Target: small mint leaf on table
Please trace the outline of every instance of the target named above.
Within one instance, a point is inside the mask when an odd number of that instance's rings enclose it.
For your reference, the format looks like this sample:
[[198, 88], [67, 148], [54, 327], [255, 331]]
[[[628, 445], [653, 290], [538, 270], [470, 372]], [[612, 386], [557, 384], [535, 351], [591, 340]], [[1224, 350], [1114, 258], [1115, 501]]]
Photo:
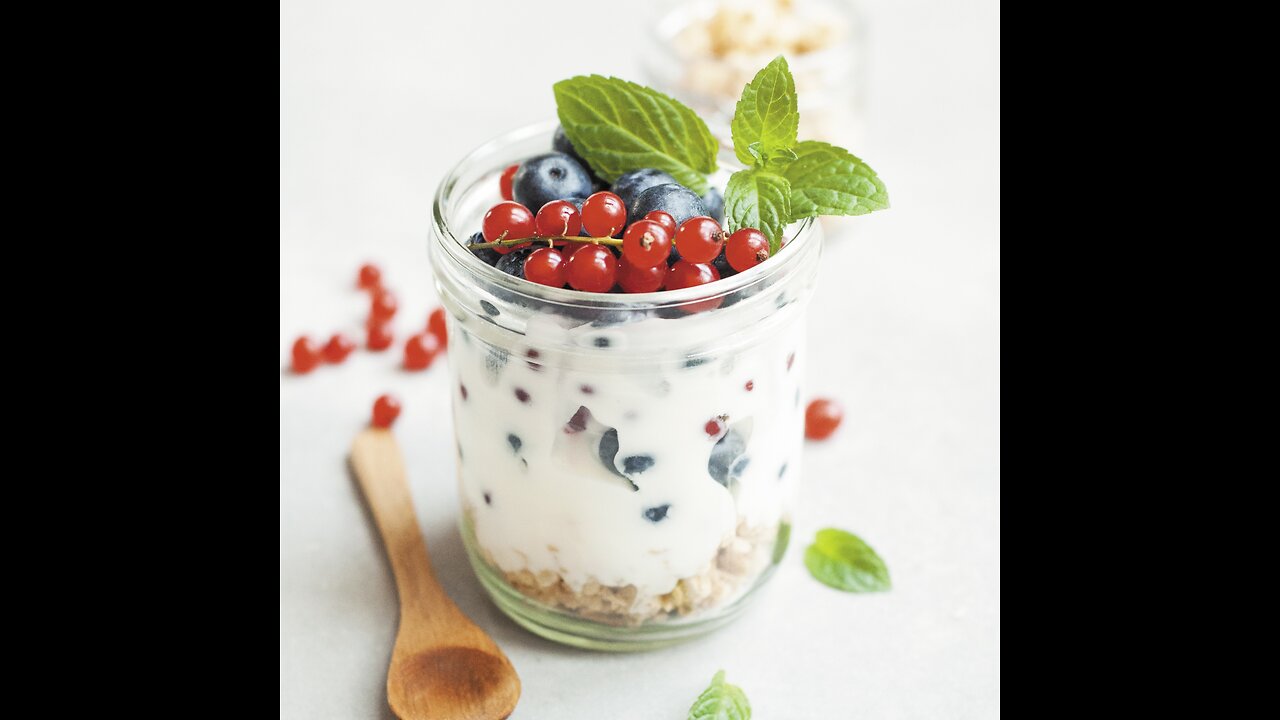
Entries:
[[691, 109], [665, 94], [625, 80], [592, 75], [579, 76], [558, 82], [553, 87], [559, 119], [566, 135], [576, 150], [602, 179], [612, 181], [625, 172], [650, 167], [665, 171], [700, 196], [708, 190], [707, 174], [715, 171], [718, 144], [703, 121]]
[[887, 208], [889, 200], [886, 188], [873, 170], [858, 158], [842, 148], [818, 141], [804, 141], [794, 146], [796, 159], [786, 164], [780, 171], [789, 181], [791, 189], [791, 220], [822, 215], [859, 215]]
[[715, 675], [710, 685], [697, 699], [689, 711], [688, 720], [751, 720], [751, 705], [740, 687], [724, 682], [724, 671], [720, 670]]
[[829, 528], [818, 531], [813, 544], [807, 548], [804, 558], [805, 565], [813, 576], [821, 582], [831, 587], [848, 592], [871, 592], [888, 590], [891, 586], [888, 570], [884, 562], [873, 549], [857, 536], [842, 530]]
[[725, 204], [728, 233], [747, 227], [760, 229], [769, 238], [771, 255], [780, 249], [784, 230], [791, 218], [791, 187], [786, 177], [757, 167], [736, 172], [731, 176], [725, 191]]
[[778, 56], [759, 72], [745, 88], [736, 106], [731, 125], [731, 132], [737, 159], [745, 165], [762, 164], [760, 156], [768, 157], [796, 144], [799, 118], [794, 80], [783, 56]]

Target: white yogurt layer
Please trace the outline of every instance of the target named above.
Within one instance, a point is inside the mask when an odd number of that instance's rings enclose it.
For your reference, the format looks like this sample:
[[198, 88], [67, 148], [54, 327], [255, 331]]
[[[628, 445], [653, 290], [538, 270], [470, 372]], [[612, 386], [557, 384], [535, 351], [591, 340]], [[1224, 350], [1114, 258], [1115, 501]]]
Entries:
[[[476, 540], [503, 572], [556, 573], [576, 592], [589, 582], [637, 588], [637, 603], [670, 592], [680, 580], [704, 573], [743, 521], [750, 527], [772, 527], [790, 513], [793, 478], [798, 478], [804, 427], [799, 383], [804, 367], [802, 302], [777, 309], [766, 330], [731, 349], [706, 332], [713, 323], [654, 317], [600, 328], [548, 314], [529, 321], [523, 338], [474, 317], [461, 326], [451, 317], [450, 365], [454, 374], [453, 400], [461, 496], [471, 510]], [[704, 430], [708, 422], [721, 416], [745, 442], [745, 452], [716, 468], [724, 484], [707, 467], [717, 441]], [[626, 361], [629, 344], [669, 338], [670, 356], [642, 366]], [[618, 450], [611, 473], [600, 457], [600, 441], [609, 428], [616, 429]], [[590, 410], [590, 420], [578, 412], [581, 406]]]

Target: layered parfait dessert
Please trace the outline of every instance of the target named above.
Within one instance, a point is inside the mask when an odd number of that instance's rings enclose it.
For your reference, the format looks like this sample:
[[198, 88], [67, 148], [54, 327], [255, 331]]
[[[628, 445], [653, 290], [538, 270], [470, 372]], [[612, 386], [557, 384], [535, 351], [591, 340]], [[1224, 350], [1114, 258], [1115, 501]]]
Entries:
[[[849, 166], [841, 150], [741, 129], [748, 165], [732, 173], [720, 167], [716, 142], [693, 112], [657, 92], [619, 80], [590, 76], [555, 85], [562, 124], [554, 130], [522, 132], [475, 152], [443, 182], [436, 202], [433, 264], [442, 302], [448, 310], [454, 417], [464, 537], [479, 577], [503, 610], [526, 627], [557, 640], [595, 647], [628, 648], [676, 640], [725, 621], [781, 557], [786, 547], [803, 440], [804, 313], [820, 253], [820, 230], [812, 217], [835, 208], [834, 194], [862, 200], [866, 212], [888, 202], [874, 173], [853, 169], [859, 180], [830, 181]], [[781, 58], [752, 82], [775, 99], [795, 92]], [[766, 106], [759, 127], [774, 119]], [[781, 173], [793, 166], [793, 184]]]

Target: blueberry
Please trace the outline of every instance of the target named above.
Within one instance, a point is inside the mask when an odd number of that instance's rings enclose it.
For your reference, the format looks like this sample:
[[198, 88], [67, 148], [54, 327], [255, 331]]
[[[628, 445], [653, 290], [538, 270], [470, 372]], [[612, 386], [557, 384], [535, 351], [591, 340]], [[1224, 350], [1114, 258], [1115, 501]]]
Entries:
[[590, 196], [592, 189], [591, 176], [581, 164], [565, 153], [553, 152], [531, 158], [523, 162], [513, 178], [513, 198], [535, 213], [548, 202], [563, 198]]
[[530, 400], [530, 394], [522, 388], [517, 388], [513, 391], [516, 397], [521, 403], [527, 404]]
[[525, 279], [524, 272], [524, 263], [528, 256], [533, 252], [534, 248], [523, 248], [514, 250], [502, 256], [497, 262], [495, 266], [499, 271], [521, 279]]
[[590, 175], [592, 182], [592, 193], [603, 189], [607, 189], [608, 184], [597, 176], [588, 163], [577, 151], [565, 133], [562, 126], [557, 126], [552, 143], [553, 150], [568, 155], [580, 164]]
[[606, 337], [595, 337], [593, 341], [594, 346], [600, 348], [606, 348], [610, 347], [611, 343], [610, 339]]
[[750, 457], [743, 456], [734, 464], [730, 471], [731, 476], [740, 477], [745, 473], [750, 461]]
[[625, 473], [641, 473], [652, 467], [655, 462], [653, 457], [646, 455], [639, 455], [637, 456], [631, 456], [624, 458], [623, 463]]
[[[570, 197], [564, 199], [574, 205], [581, 216], [582, 209], [585, 202], [586, 198], [582, 197]], [[579, 233], [579, 237], [590, 237], [590, 234], [583, 228]]]
[[492, 386], [497, 383], [509, 360], [509, 353], [503, 349], [489, 347], [485, 357], [485, 368], [487, 372], [489, 382]]
[[732, 480], [736, 480], [737, 474], [731, 471], [740, 456], [744, 455], [746, 448], [746, 439], [735, 429], [731, 427], [712, 449], [708, 464], [708, 472], [715, 480], [727, 488]]
[[[496, 264], [503, 256], [492, 248], [473, 249], [471, 252], [484, 262], [492, 266]], [[482, 232], [477, 232], [469, 238], [468, 245], [473, 245], [486, 242]]]
[[598, 450], [598, 455], [603, 465], [612, 473], [626, 480], [630, 485], [633, 491], [638, 491], [638, 486], [618, 470], [615, 463], [615, 459], [619, 449], [618, 433], [616, 429], [611, 428], [601, 435]]
[[677, 183], [676, 179], [664, 171], [652, 168], [644, 168], [619, 175], [612, 187], [612, 192], [620, 197], [627, 208], [632, 207], [638, 195], [645, 190], [656, 185]]
[[686, 358], [683, 366], [686, 368], [691, 368], [699, 366], [710, 361], [710, 358], [706, 356], [691, 356]]
[[644, 517], [652, 522], [656, 523], [666, 518], [668, 512], [671, 504], [663, 504], [663, 505], [647, 508], [644, 512]]
[[723, 250], [711, 263], [718, 271], [722, 279], [735, 275], [737, 272], [728, 262]]
[[725, 215], [724, 210], [724, 198], [721, 192], [715, 187], [711, 187], [706, 194], [701, 197], [707, 214], [718, 222], [723, 224]]
[[678, 226], [690, 218], [708, 215], [700, 197], [687, 188], [677, 183], [666, 183], [653, 186], [643, 190], [629, 207], [629, 219], [632, 223], [642, 218], [649, 212], [659, 210], [670, 214]]
[[492, 504], [491, 494], [487, 491], [483, 493], [483, 498], [486, 504], [491, 506]]
[[520, 437], [510, 432], [507, 437], [508, 442], [514, 452], [519, 452], [522, 446], [522, 441]]

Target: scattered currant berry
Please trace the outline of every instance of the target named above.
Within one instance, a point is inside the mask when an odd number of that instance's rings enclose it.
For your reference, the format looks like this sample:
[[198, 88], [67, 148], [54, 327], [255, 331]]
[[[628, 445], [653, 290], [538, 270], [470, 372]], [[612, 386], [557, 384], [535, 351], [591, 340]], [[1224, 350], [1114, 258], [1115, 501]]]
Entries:
[[616, 281], [625, 293], [640, 293], [655, 292], [662, 288], [670, 268], [664, 263], [648, 268], [639, 268], [631, 264], [625, 256], [619, 262]]
[[335, 364], [341, 363], [356, 349], [356, 343], [351, 338], [344, 334], [340, 333], [334, 333], [322, 350], [324, 358], [328, 363]]
[[679, 249], [683, 260], [693, 263], [711, 263], [719, 253], [724, 241], [724, 233], [719, 224], [710, 217], [700, 216], [688, 219], [680, 225], [674, 237], [675, 244]]
[[[484, 239], [488, 242], [519, 239], [532, 237], [535, 233], [534, 216], [527, 207], [515, 202], [508, 201], [496, 204], [487, 211], [482, 222], [482, 231]], [[494, 249], [503, 254], [510, 251], [511, 247], [495, 247]]]
[[505, 169], [500, 177], [500, 190], [501, 196], [504, 200], [509, 201], [513, 200], [513, 193], [512, 188], [513, 182], [513, 177], [520, 167], [520, 164], [513, 164]]
[[322, 358], [321, 350], [308, 336], [302, 336], [296, 339], [292, 347], [292, 371], [297, 374], [305, 374], [311, 371], [320, 363]]
[[542, 237], [565, 236], [573, 237], [578, 235], [582, 226], [582, 220], [578, 210], [573, 203], [563, 200], [555, 200], [544, 204], [535, 217], [535, 228], [538, 236]]
[[405, 346], [404, 357], [404, 369], [416, 371], [428, 368], [442, 349], [439, 339], [433, 333], [425, 332], [410, 337]]
[[398, 301], [395, 295], [387, 289], [380, 289], [374, 293], [371, 304], [371, 317], [377, 320], [384, 321], [388, 320], [394, 316], [398, 308]]
[[447, 347], [448, 343], [447, 326], [446, 324], [445, 311], [443, 307], [438, 307], [430, 313], [427, 325], [427, 331], [436, 336], [440, 343], [442, 349]]
[[712, 438], [717, 438], [725, 432], [725, 422], [720, 418], [713, 418], [705, 424], [704, 429], [708, 436]]
[[677, 228], [674, 218], [668, 213], [656, 210], [648, 213], [644, 216], [644, 219], [656, 222], [665, 228], [671, 236], [674, 236]]
[[360, 289], [371, 290], [379, 287], [381, 278], [381, 273], [379, 268], [375, 264], [367, 263], [360, 267], [358, 277], [358, 286]]
[[401, 410], [401, 404], [395, 397], [385, 394], [378, 397], [373, 406], [372, 423], [374, 427], [386, 429], [389, 428], [399, 415]]
[[588, 292], [608, 292], [614, 285], [617, 273], [617, 260], [608, 248], [597, 245], [583, 245], [570, 256], [567, 265], [567, 281], [572, 288]]
[[380, 351], [385, 350], [390, 347], [393, 342], [393, 334], [389, 323], [383, 322], [379, 322], [375, 320], [368, 323], [367, 328], [367, 338], [366, 345], [369, 350]]
[[745, 390], [749, 392], [754, 389], [754, 380], [748, 380], [745, 384]]
[[531, 253], [525, 261], [524, 268], [525, 279], [532, 282], [558, 288], [563, 287], [567, 281], [568, 261], [560, 251], [552, 248], [540, 248]]
[[760, 230], [753, 228], [743, 228], [734, 232], [726, 241], [725, 252], [726, 259], [731, 267], [738, 272], [742, 272], [768, 259], [769, 255], [769, 243], [767, 238]]
[[582, 206], [582, 220], [583, 228], [593, 237], [601, 238], [612, 237], [625, 228], [627, 221], [627, 209], [620, 197], [611, 192], [598, 192], [589, 196]]
[[805, 416], [805, 434], [808, 439], [822, 440], [831, 436], [840, 424], [843, 417], [843, 410], [839, 404], [829, 399], [821, 398], [813, 401], [807, 406]]
[[665, 264], [670, 253], [671, 237], [664, 226], [653, 220], [641, 220], [632, 224], [626, 231], [623, 238], [622, 255], [629, 263], [638, 268], [645, 268]]

